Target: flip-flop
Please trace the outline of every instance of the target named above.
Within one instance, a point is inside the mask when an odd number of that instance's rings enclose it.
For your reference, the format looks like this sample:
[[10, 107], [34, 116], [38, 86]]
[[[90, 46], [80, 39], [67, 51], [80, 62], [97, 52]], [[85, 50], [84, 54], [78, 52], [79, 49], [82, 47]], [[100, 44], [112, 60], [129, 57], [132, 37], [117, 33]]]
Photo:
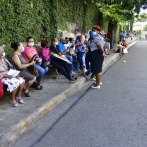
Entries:
[[0, 139], [4, 138], [3, 137], [3, 135], [0, 135]]

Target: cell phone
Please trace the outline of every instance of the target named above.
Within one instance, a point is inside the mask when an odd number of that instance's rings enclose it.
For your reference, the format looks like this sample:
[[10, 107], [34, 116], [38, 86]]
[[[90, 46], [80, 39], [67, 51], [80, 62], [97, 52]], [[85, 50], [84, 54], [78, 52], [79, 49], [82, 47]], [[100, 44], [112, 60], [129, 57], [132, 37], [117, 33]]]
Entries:
[[41, 57], [38, 62], [39, 63], [43, 62], [42, 61], [42, 57]]

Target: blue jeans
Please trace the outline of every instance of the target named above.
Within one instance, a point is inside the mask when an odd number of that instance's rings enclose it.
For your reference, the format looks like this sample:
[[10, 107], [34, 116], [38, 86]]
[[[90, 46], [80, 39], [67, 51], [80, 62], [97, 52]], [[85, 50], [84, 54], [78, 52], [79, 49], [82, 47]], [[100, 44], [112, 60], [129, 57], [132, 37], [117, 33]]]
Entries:
[[[72, 56], [68, 55], [65, 55], [66, 58], [72, 63], [73, 63], [73, 61]], [[73, 65], [74, 64], [69, 64], [69, 67], [70, 71], [73, 71]]]
[[49, 68], [47, 67], [43, 68], [39, 65], [41, 64], [35, 64], [36, 69], [38, 70], [39, 76], [38, 75], [37, 80], [38, 84], [40, 84], [43, 76], [46, 74]]
[[79, 69], [79, 67], [78, 62], [75, 62], [74, 64], [73, 62], [75, 69]]
[[[89, 69], [84, 73], [87, 75], [89, 75], [91, 73], [91, 69]], [[94, 73], [92, 73], [91, 78], [94, 78], [95, 77]]]
[[105, 53], [106, 50], [106, 43], [104, 43], [104, 44], [103, 48]]
[[86, 56], [85, 52], [77, 52], [77, 56], [80, 66], [81, 71], [83, 67], [83, 66], [85, 63], [85, 54]]

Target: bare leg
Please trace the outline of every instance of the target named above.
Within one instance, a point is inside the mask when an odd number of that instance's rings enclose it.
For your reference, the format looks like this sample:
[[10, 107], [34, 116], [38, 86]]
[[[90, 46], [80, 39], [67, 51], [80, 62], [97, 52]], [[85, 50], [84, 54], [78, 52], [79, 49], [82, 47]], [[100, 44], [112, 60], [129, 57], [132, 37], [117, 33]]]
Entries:
[[101, 81], [101, 73], [95, 73], [96, 79], [96, 85], [93, 86], [95, 87], [99, 86], [99, 84]]
[[[11, 96], [11, 102], [13, 106], [17, 104], [18, 103], [13, 101], [15, 101], [15, 97], [17, 90], [18, 89], [16, 89], [12, 91]], [[18, 107], [20, 106], [19, 104]]]
[[[14, 102], [15, 101], [15, 97], [17, 90], [18, 89], [16, 89], [12, 91], [11, 96], [11, 101]], [[15, 105], [15, 104], [14, 103], [14, 105]]]
[[21, 96], [21, 94], [25, 84], [25, 79], [24, 82], [20, 85], [18, 93], [18, 98], [22, 97]]
[[120, 48], [120, 57], [122, 54], [122, 48]]
[[28, 93], [28, 90], [31, 85], [35, 82], [36, 78], [34, 78], [34, 79], [27, 82], [24, 87], [25, 91], [25, 93]]
[[85, 73], [85, 67], [84, 65], [82, 69], [84, 77], [87, 79], [87, 77]]

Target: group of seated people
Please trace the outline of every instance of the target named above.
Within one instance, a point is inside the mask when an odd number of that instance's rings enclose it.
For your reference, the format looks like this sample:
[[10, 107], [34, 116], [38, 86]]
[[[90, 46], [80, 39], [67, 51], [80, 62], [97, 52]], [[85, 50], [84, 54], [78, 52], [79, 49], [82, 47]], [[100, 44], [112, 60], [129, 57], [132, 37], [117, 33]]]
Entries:
[[120, 56], [124, 55], [124, 54], [123, 50], [127, 48], [127, 46], [125, 40], [123, 40], [121, 39], [117, 44], [117, 48], [118, 48], [116, 52], [120, 53]]
[[136, 32], [134, 30], [133, 32], [129, 31], [128, 32], [126, 31], [121, 31], [119, 37], [120, 35], [120, 41], [121, 39], [124, 40], [129, 37], [131, 37], [131, 41], [132, 39], [132, 37], [136, 36]]
[[[59, 73], [63, 75], [71, 82], [75, 82], [78, 78], [72, 75], [76, 73], [74, 73], [73, 70], [73, 65], [78, 72], [81, 72], [83, 68], [83, 56], [85, 53], [85, 45], [80, 43], [85, 41], [85, 37], [79, 35], [80, 40], [77, 39], [77, 43], [75, 44], [73, 37], [70, 41], [70, 45], [67, 47], [64, 45], [68, 43], [66, 39], [62, 37], [59, 44], [57, 38], [53, 38], [51, 42], [51, 46], [49, 48], [49, 44], [48, 41], [44, 40], [41, 43], [41, 48], [40, 52], [41, 56], [40, 58], [39, 55], [35, 47], [34, 46], [34, 40], [32, 37], [28, 37], [27, 40], [27, 46], [24, 48], [22, 43], [20, 42], [12, 43], [10, 47], [14, 49], [14, 52], [12, 54], [11, 59], [8, 61], [5, 57], [6, 53], [2, 47], [0, 47], [0, 89], [1, 87], [0, 94], [0, 98], [1, 100], [3, 94], [2, 85], [3, 84], [7, 86], [7, 91], [11, 91], [11, 98], [10, 103], [15, 107], [19, 107], [20, 105], [25, 103], [23, 99], [22, 101], [21, 95], [22, 91], [26, 97], [30, 97], [29, 91], [29, 87], [31, 86], [37, 90], [42, 90], [41, 81], [43, 77], [47, 72], [50, 68], [48, 66], [44, 67], [42, 65], [42, 59], [49, 62], [52, 67], [56, 68]], [[16, 70], [20, 72], [17, 76], [9, 75], [8, 74], [8, 73], [10, 69]], [[38, 76], [33, 75], [29, 69], [33, 66], [34, 67], [35, 67], [38, 72]], [[75, 46], [80, 49], [81, 46], [84, 46], [83, 51], [82, 51], [78, 53], [75, 52]], [[80, 35], [80, 31], [76, 30], [75, 33]], [[70, 60], [70, 64], [67, 63], [66, 60]], [[80, 70], [79, 67], [78, 60], [80, 64]], [[17, 94], [16, 96], [17, 89], [19, 89]], [[74, 49], [71, 51], [69, 50]]]
[[[43, 77], [48, 71], [50, 66], [54, 67], [58, 72], [66, 77], [72, 83], [76, 81], [77, 77], [73, 76], [75, 72], [82, 73], [86, 79], [95, 80], [95, 75], [91, 72], [91, 68], [90, 64], [91, 60], [90, 52], [91, 52], [90, 48], [90, 44], [93, 38], [88, 38], [88, 36], [84, 36], [79, 29], [76, 29], [75, 32], [76, 39], [72, 38], [61, 38], [59, 43], [57, 38], [53, 38], [51, 41], [51, 45], [49, 48], [49, 42], [45, 40], [41, 41], [41, 48], [39, 54], [34, 46], [34, 40], [31, 36], [27, 38], [27, 46], [23, 48], [23, 44], [20, 42], [12, 43], [11, 46], [14, 50], [9, 61], [5, 58], [5, 54], [4, 49], [0, 46], [0, 89], [1, 87], [0, 93], [0, 99], [2, 98], [3, 92], [1, 86], [6, 86], [7, 90], [11, 92], [11, 98], [10, 102], [14, 107], [18, 107], [26, 102], [21, 98], [22, 91], [26, 97], [30, 97], [29, 90], [30, 86], [38, 90], [42, 90], [41, 81]], [[19, 71], [19, 74], [17, 76], [11, 75], [7, 75], [10, 69]], [[107, 44], [104, 40], [105, 48], [104, 46], [106, 52], [106, 46]], [[47, 62], [49, 63], [46, 66], [42, 63]], [[33, 70], [38, 72], [36, 73], [31, 71]], [[19, 89], [17, 94], [16, 96], [17, 89]], [[87, 77], [89, 74], [91, 77]]]

